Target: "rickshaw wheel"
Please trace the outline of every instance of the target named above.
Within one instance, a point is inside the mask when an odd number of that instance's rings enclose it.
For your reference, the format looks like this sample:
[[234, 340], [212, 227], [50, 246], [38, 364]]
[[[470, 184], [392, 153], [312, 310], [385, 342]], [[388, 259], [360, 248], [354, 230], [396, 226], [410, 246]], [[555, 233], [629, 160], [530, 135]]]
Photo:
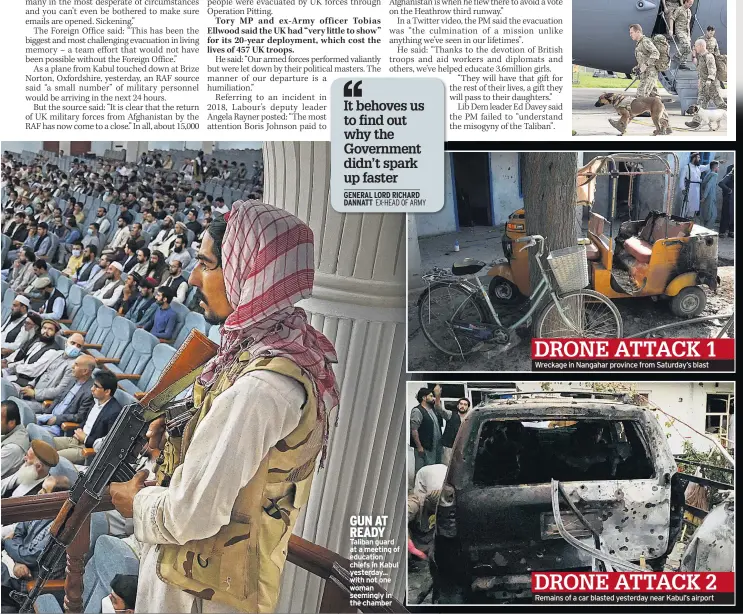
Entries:
[[503, 277], [493, 277], [488, 287], [489, 296], [492, 302], [505, 304], [518, 302], [523, 299], [523, 295], [519, 291], [517, 286]]
[[706, 306], [707, 298], [705, 292], [698, 286], [691, 286], [681, 290], [677, 295], [672, 298], [670, 305], [672, 312], [679, 317], [689, 319], [699, 316]]

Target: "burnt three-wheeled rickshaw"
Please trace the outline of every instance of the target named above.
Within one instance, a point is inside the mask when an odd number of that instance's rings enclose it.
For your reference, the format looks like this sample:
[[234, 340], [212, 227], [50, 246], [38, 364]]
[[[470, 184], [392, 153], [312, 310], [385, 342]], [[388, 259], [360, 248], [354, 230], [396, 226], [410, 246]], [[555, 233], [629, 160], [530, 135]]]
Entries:
[[[579, 240], [586, 248], [592, 289], [612, 299], [644, 297], [667, 299], [674, 314], [684, 318], [694, 318], [702, 312], [706, 305], [705, 285], [715, 292], [717, 288], [718, 233], [699, 224], [695, 220], [671, 215], [679, 172], [679, 160], [675, 153], [618, 153], [595, 158], [577, 172], [577, 206], [589, 207], [587, 237]], [[526, 236], [526, 212], [520, 208], [509, 217], [503, 238], [503, 250], [507, 260], [496, 263], [487, 274], [491, 277], [489, 292], [492, 300], [510, 302], [530, 295], [528, 253], [513, 248], [514, 241]], [[634, 201], [634, 185], [639, 176], [665, 176], [665, 194], [659, 193], [657, 209], [653, 204], [643, 219], [637, 219], [639, 210]], [[595, 199], [597, 177], [609, 176], [611, 196], [608, 219], [591, 210]], [[618, 203], [618, 187], [621, 178], [628, 178], [628, 198]], [[644, 166], [661, 167], [656, 170], [646, 170]], [[618, 223], [618, 232], [614, 235], [614, 228]], [[622, 211], [617, 215], [621, 203]]]

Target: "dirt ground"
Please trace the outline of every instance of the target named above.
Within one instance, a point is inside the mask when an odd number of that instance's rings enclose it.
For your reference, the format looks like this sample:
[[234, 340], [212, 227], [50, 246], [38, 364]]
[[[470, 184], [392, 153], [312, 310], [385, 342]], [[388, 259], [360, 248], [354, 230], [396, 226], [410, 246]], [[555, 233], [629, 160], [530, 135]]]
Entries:
[[[418, 293], [410, 293], [408, 307], [408, 370], [412, 372], [463, 371], [471, 372], [486, 371], [490, 372], [505, 371], [531, 371], [531, 361], [528, 329], [524, 329], [506, 346], [468, 356], [463, 360], [459, 357], [451, 357], [441, 353], [428, 343], [420, 328], [416, 303]], [[623, 319], [625, 337], [662, 325], [681, 322], [671, 311], [666, 300], [653, 301], [649, 297], [614, 301]], [[707, 298], [707, 305], [701, 316], [726, 315], [733, 311], [735, 300], [735, 277], [732, 259], [720, 258], [719, 276], [721, 280], [716, 294], [705, 287]], [[716, 336], [725, 322], [718, 319], [706, 322], [679, 326], [652, 333], [652, 336], [669, 338], [678, 337], [710, 338]], [[496, 308], [501, 316], [509, 313], [499, 304]], [[512, 318], [504, 317], [506, 322]]]

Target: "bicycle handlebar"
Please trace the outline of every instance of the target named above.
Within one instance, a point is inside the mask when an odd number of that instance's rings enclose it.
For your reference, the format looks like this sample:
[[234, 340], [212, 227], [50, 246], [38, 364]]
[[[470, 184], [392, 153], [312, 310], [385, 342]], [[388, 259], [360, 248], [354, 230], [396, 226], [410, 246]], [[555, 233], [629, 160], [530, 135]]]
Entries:
[[542, 257], [544, 250], [544, 237], [537, 234], [533, 234], [519, 239], [515, 239], [515, 243], [529, 243], [521, 249], [523, 250], [535, 245], [539, 245], [538, 255]]

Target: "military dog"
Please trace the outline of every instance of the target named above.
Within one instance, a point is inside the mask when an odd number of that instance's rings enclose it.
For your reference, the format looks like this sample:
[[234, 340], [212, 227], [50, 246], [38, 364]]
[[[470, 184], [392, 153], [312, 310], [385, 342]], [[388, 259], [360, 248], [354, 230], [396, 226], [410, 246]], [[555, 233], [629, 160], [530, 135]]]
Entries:
[[620, 116], [619, 120], [610, 119], [609, 123], [623, 135], [626, 131], [628, 125], [634, 118], [648, 111], [656, 128], [652, 135], [672, 134], [672, 131], [667, 120], [664, 119], [665, 107], [660, 97], [645, 97], [633, 98], [615, 93], [603, 93], [595, 104], [595, 108], [612, 104]]
[[[724, 109], [716, 109], [712, 110], [708, 109], [702, 109], [696, 105], [690, 105], [687, 110], [687, 115], [693, 115], [695, 120], [700, 124], [696, 129], [697, 130], [707, 124], [711, 132], [719, 130], [722, 120], [727, 117], [727, 111]], [[712, 124], [716, 124], [715, 128]]]

